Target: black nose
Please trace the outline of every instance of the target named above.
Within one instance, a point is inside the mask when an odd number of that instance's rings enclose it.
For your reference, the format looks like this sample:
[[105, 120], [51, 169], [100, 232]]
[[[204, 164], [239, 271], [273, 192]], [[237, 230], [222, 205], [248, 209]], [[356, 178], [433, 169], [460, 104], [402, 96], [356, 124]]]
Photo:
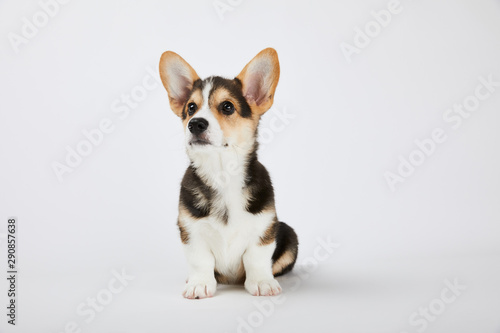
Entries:
[[188, 125], [188, 128], [190, 132], [196, 135], [198, 135], [202, 133], [207, 129], [209, 124], [207, 120], [203, 118], [195, 118], [191, 119]]

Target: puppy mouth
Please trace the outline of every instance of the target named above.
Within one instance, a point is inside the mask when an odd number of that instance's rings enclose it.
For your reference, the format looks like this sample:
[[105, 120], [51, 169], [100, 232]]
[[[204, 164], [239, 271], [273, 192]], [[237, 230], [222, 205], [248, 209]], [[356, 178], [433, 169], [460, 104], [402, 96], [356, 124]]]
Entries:
[[209, 140], [202, 138], [198, 137], [194, 137], [191, 141], [190, 139], [189, 145], [201, 145], [199, 146], [211, 145], [211, 142]]

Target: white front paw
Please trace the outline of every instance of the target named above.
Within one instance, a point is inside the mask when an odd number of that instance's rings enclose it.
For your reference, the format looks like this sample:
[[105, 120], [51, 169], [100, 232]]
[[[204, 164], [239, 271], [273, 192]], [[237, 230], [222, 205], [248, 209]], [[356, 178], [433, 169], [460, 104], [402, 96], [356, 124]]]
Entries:
[[183, 292], [183, 297], [190, 299], [200, 299], [208, 297], [212, 297], [215, 293], [217, 283], [214, 277], [205, 278], [195, 277], [190, 277], [187, 281], [186, 285]]
[[271, 296], [280, 294], [282, 290], [277, 280], [273, 278], [271, 279], [249, 280], [247, 279], [245, 282], [245, 287], [247, 291], [251, 294], [255, 296]]

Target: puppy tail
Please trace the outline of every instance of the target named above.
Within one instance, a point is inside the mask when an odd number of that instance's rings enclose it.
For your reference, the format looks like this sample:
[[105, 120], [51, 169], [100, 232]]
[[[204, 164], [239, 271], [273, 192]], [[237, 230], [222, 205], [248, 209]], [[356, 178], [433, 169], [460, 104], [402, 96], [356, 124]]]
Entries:
[[276, 236], [276, 247], [272, 259], [273, 263], [272, 267], [274, 277], [280, 276], [287, 273], [292, 270], [297, 258], [298, 252], [298, 239], [296, 234], [294, 230], [284, 222], [278, 222], [278, 228]]

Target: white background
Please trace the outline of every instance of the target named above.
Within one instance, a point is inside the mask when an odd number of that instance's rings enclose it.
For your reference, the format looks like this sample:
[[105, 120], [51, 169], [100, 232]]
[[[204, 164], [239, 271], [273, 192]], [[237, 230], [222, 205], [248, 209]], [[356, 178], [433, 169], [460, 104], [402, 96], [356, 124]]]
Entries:
[[[7, 280], [0, 282], [0, 332], [64, 332], [66, 323], [74, 321], [82, 332], [266, 332], [287, 331], [291, 332], [414, 333], [421, 327], [410, 324], [410, 315], [439, 298], [447, 280], [457, 280], [468, 288], [426, 327], [425, 332], [500, 332], [500, 130], [500, 87], [456, 130], [442, 119], [446, 110], [473, 94], [481, 76], [500, 81], [500, 2], [491, 0], [469, 1], [401, 0], [402, 11], [349, 63], [340, 48], [342, 42], [353, 44], [354, 29], [374, 20], [370, 13], [387, 8], [388, 1], [239, 1], [220, 18], [211, 0], [185, 1], [73, 1], [61, 6], [55, 16], [16, 52], [9, 41], [9, 33], [21, 34], [24, 17], [31, 19], [41, 8], [39, 2], [7, 0], [0, 3], [0, 182], [0, 261], [5, 272], [7, 217], [16, 216], [19, 221], [18, 325], [14, 328], [6, 324]], [[166, 49], [184, 56], [202, 78], [213, 74], [234, 77], [252, 57], [265, 47], [274, 47], [280, 56], [281, 74], [273, 109], [263, 118], [262, 128], [268, 128], [278, 112], [293, 114], [270, 138], [259, 156], [274, 181], [279, 218], [294, 227], [300, 238], [299, 267], [309, 275], [292, 274], [287, 278], [301, 281], [297, 289], [288, 287], [284, 278], [284, 300], [264, 315], [258, 306], [271, 303], [251, 296], [240, 287], [221, 287], [213, 299], [190, 301], [180, 296], [187, 273], [176, 224], [179, 183], [188, 162], [183, 149], [181, 123], [169, 109], [167, 94], [160, 84], [122, 120], [111, 105], [140, 85]], [[54, 162], [64, 163], [68, 146], [73, 149], [85, 138], [81, 131], [95, 129], [104, 117], [112, 120], [114, 129], [61, 183], [51, 167]], [[406, 158], [417, 148], [413, 140], [429, 139], [434, 128], [442, 128], [448, 138], [392, 192], [383, 174], [397, 171], [399, 154]], [[116, 269], [136, 278], [88, 323], [76, 313], [77, 307], [106, 288]], [[322, 262], [314, 254], [319, 238], [340, 243], [340, 247]], [[255, 327], [237, 326], [253, 317]], [[317, 260], [317, 266], [304, 266]]]

